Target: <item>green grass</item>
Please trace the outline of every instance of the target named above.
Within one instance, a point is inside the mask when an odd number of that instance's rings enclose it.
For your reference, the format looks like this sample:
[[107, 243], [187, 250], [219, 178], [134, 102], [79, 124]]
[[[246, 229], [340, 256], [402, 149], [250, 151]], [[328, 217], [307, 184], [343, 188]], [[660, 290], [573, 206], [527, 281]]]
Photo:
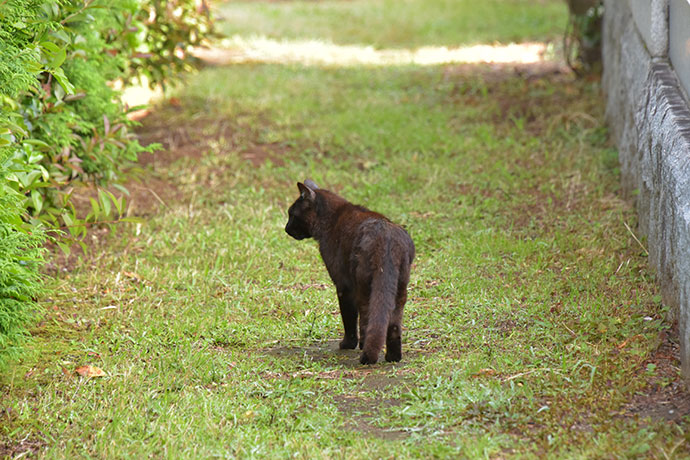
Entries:
[[219, 30], [229, 36], [263, 36], [274, 39], [316, 39], [343, 45], [364, 44], [380, 48], [415, 48], [425, 46], [453, 46], [500, 42], [505, 43], [560, 38], [567, 21], [567, 7], [564, 1], [492, 0], [473, 1], [469, 0], [357, 0], [351, 1], [328, 0], [319, 2], [305, 1], [274, 2], [230, 1], [217, 4], [218, 14], [224, 21], [219, 24]]
[[[686, 456], [687, 424], [632, 417], [626, 405], [653, 384], [663, 388], [678, 375], [656, 374], [645, 366], [668, 325], [642, 249], [624, 226], [635, 228], [633, 210], [618, 197], [617, 153], [608, 144], [598, 85], [552, 74], [523, 80], [511, 72], [478, 66], [474, 75], [447, 67], [323, 68], [256, 64], [208, 69], [191, 79], [178, 95], [179, 105], [163, 106], [144, 124], [168, 127], [163, 141], [184, 131], [191, 139], [179, 148], [189, 155], [151, 173], [178, 186], [177, 192], [163, 195], [166, 205], [140, 225], [126, 226], [93, 246], [92, 253], [52, 281], [53, 295], [43, 300], [47, 313], [36, 330], [33, 354], [0, 377], [0, 453], [31, 453], [38, 458], [390, 458], [609, 458]], [[405, 225], [418, 247], [404, 320], [403, 362], [360, 367], [356, 352], [336, 351], [341, 329], [336, 297], [313, 241], [294, 241], [283, 232], [287, 208], [297, 194], [295, 183], [308, 177]], [[108, 375], [92, 379], [77, 377], [73, 369], [85, 364], [101, 367]], [[271, 153], [273, 159], [255, 167], [242, 156], [258, 150]]]

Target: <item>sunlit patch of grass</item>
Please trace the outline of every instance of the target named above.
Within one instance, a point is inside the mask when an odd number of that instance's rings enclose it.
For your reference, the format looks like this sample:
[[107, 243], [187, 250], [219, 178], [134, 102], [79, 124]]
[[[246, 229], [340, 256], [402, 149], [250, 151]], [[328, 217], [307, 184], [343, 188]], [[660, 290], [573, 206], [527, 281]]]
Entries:
[[549, 47], [544, 43], [526, 43], [502, 45], [486, 44], [453, 47], [427, 46], [413, 50], [407, 49], [383, 49], [377, 50], [370, 46], [356, 45], [338, 45], [316, 40], [273, 40], [262, 37], [246, 38], [235, 36], [231, 39], [223, 39], [216, 48], [197, 48], [192, 52], [195, 56], [212, 65], [224, 65], [244, 63], [276, 63], [280, 64], [297, 63], [301, 65], [332, 66], [379, 66], [402, 65], [435, 65], [455, 63], [535, 63], [546, 61]]

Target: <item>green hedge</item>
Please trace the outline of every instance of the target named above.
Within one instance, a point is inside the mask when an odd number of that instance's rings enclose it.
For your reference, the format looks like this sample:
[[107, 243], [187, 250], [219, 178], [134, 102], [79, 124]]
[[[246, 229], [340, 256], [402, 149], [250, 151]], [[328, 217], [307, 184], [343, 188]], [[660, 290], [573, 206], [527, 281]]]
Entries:
[[34, 301], [41, 291], [38, 272], [42, 262], [42, 245], [44, 240], [42, 232], [38, 229], [27, 226], [20, 217], [23, 210], [19, 194], [6, 185], [8, 168], [7, 159], [0, 156], [0, 369], [2, 369], [8, 358], [15, 357], [26, 337], [26, 326], [36, 311], [37, 306]]
[[87, 222], [107, 218], [124, 204], [113, 195], [102, 192], [87, 216], [77, 216], [70, 204], [69, 192], [79, 185], [100, 187], [117, 182], [123, 168], [135, 161], [144, 148], [132, 137], [125, 110], [112, 86], [117, 80], [126, 83], [145, 75], [151, 84], [165, 84], [179, 72], [191, 68], [185, 52], [190, 46], [197, 45], [212, 32], [206, 6], [191, 0], [168, 1], [144, 0], [3, 0], [0, 4], [0, 153], [6, 154], [17, 169], [29, 169], [22, 173], [10, 174], [7, 178], [14, 189], [24, 196], [24, 206], [32, 217], [54, 228], [68, 229], [74, 236], [83, 235]]
[[[151, 148], [143, 148], [131, 134], [132, 125], [113, 85], [118, 81], [125, 84], [145, 75], [151, 85], [165, 85], [181, 71], [192, 68], [186, 54], [190, 46], [197, 45], [213, 33], [207, 7], [201, 0], [0, 0], [0, 362], [16, 350], [35, 305], [41, 260], [40, 246], [47, 231], [64, 248], [63, 238], [71, 236], [73, 243], [84, 236], [90, 223], [121, 219], [126, 191], [117, 196], [104, 188], [118, 183], [123, 170], [137, 160], [140, 153]], [[72, 191], [82, 186], [98, 189], [89, 212], [79, 216], [71, 202]]]

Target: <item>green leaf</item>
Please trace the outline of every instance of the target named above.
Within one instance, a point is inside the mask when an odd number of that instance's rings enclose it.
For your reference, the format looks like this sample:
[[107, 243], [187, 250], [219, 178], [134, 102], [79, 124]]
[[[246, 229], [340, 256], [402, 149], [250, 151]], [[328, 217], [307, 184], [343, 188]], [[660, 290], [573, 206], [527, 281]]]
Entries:
[[95, 220], [96, 219], [100, 213], [100, 207], [97, 201], [94, 199], [90, 197], [89, 199], [91, 204], [92, 210], [92, 214]]
[[26, 189], [34, 185], [38, 185], [34, 183], [38, 177], [42, 174], [39, 168], [35, 170], [32, 170], [24, 175], [23, 176], [22, 183]]
[[37, 139], [27, 139], [22, 142], [25, 144], [27, 144], [39, 147], [45, 150], [49, 150], [50, 148], [49, 144], [41, 140]]
[[49, 66], [54, 69], [60, 67], [65, 60], [66, 58], [66, 50], [63, 48], [57, 51], [49, 62]]
[[57, 45], [49, 41], [44, 41], [40, 43], [40, 46], [44, 49], [44, 53], [47, 49], [49, 55], [50, 53], [51, 55], [55, 53], [56, 53], [61, 49]]
[[111, 185], [115, 188], [116, 188], [126, 195], [129, 196], [130, 194], [128, 190], [124, 186], [120, 184], [115, 183]]
[[35, 214], [39, 214], [43, 207], [43, 196], [37, 191], [39, 190], [32, 190], [31, 193], [31, 199], [33, 206], [35, 210]]
[[67, 227], [72, 227], [74, 224], [74, 222], [71, 216], [67, 213], [63, 213], [62, 216], [62, 218], [65, 223]]
[[27, 163], [30, 165], [37, 163], [43, 159], [44, 155], [40, 153], [32, 151], [31, 151], [27, 160]]
[[56, 243], [58, 246], [66, 256], [69, 256], [71, 253], [70, 247], [69, 245], [65, 243], [60, 241], [56, 241]]
[[52, 31], [52, 35], [56, 38], [62, 41], [66, 44], [70, 44], [70, 38], [68, 34], [63, 30], [54, 30], [56, 31]]
[[111, 203], [110, 199], [104, 190], [100, 189], [98, 190], [99, 200], [101, 205], [103, 209], [105, 217], [106, 216], [110, 216], [111, 214]]
[[39, 169], [41, 172], [42, 177], [44, 181], [48, 181], [50, 178], [50, 174], [46, 169], [46, 168], [41, 165], [39, 165]]
[[115, 200], [115, 204], [118, 212], [118, 215], [123, 215], [123, 213], [125, 206], [125, 199], [124, 195], [119, 198], [120, 199]]
[[50, 70], [50, 72], [55, 78], [58, 82], [63, 88], [67, 94], [74, 94], [75, 88], [69, 81], [64, 73], [63, 69], [58, 68]]

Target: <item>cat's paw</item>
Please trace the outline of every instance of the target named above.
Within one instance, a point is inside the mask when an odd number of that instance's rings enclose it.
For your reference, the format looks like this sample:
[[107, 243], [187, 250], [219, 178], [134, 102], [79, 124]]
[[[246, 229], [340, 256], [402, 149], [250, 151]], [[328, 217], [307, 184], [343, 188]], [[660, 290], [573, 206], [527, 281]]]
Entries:
[[385, 360], [388, 362], [397, 362], [401, 361], [402, 356], [400, 351], [396, 351], [398, 352], [387, 352], [385, 356]]
[[339, 344], [339, 348], [342, 349], [355, 349], [357, 346], [358, 342], [357, 338], [344, 338]]
[[363, 364], [374, 364], [378, 361], [378, 356], [376, 356], [372, 357], [368, 356], [366, 352], [363, 352], [360, 357], [360, 363]]

